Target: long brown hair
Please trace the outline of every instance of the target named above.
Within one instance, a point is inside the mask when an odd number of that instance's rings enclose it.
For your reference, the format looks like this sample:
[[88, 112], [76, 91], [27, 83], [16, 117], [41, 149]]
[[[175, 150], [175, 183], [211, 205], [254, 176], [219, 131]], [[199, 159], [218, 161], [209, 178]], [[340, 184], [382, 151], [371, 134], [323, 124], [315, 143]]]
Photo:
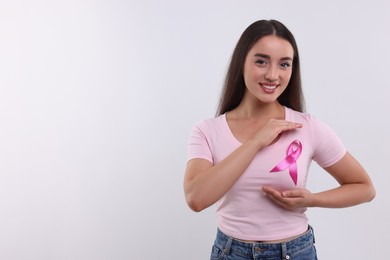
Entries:
[[294, 110], [302, 112], [304, 111], [304, 100], [302, 91], [300, 71], [300, 66], [298, 49], [293, 35], [281, 22], [274, 20], [260, 20], [251, 24], [242, 34], [233, 52], [226, 76], [220, 99], [219, 105], [217, 111], [217, 115], [223, 114], [237, 107], [243, 99], [246, 88], [243, 75], [244, 65], [245, 60], [248, 53], [255, 43], [263, 37], [269, 35], [275, 35], [288, 41], [293, 47], [294, 53], [291, 78], [286, 89], [278, 98], [279, 103]]

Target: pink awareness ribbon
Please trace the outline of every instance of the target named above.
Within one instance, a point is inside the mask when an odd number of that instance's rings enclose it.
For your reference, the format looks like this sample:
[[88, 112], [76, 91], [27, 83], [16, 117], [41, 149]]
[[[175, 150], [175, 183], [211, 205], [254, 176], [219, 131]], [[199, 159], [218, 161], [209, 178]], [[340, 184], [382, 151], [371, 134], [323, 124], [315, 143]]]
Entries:
[[297, 171], [297, 166], [296, 162], [300, 155], [302, 151], [302, 145], [298, 140], [294, 140], [288, 147], [287, 152], [287, 156], [274, 167], [270, 172], [275, 172], [282, 171], [288, 168], [289, 168], [289, 173], [295, 185], [297, 185], [298, 172]]

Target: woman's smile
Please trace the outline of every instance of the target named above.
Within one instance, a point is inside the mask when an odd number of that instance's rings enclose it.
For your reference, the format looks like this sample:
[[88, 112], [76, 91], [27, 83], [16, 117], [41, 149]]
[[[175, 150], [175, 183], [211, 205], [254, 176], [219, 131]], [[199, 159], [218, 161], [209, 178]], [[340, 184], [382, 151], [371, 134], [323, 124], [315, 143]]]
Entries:
[[273, 94], [278, 86], [279, 86], [279, 84], [271, 83], [261, 83], [260, 81], [259, 85], [264, 92], [269, 94]]

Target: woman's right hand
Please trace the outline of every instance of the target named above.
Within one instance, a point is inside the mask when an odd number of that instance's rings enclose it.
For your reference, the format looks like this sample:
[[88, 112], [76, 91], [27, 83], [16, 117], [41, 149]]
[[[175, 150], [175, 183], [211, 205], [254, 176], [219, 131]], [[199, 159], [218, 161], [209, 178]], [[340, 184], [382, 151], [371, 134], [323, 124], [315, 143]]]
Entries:
[[274, 119], [270, 119], [254, 136], [253, 138], [255, 142], [259, 144], [260, 147], [264, 147], [268, 146], [277, 140], [278, 136], [282, 134], [282, 132], [296, 129], [302, 127], [302, 124], [284, 120]]

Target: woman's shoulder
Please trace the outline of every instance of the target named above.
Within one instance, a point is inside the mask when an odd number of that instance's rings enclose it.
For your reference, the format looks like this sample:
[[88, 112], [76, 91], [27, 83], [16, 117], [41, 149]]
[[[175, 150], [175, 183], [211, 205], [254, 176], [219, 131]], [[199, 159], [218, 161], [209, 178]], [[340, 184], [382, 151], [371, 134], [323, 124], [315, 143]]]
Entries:
[[226, 115], [224, 114], [214, 117], [211, 117], [203, 119], [197, 122], [194, 127], [204, 131], [214, 129], [219, 129], [222, 127], [224, 127], [226, 120]]
[[302, 123], [306, 122], [309, 123], [313, 121], [317, 121], [318, 119], [317, 117], [309, 113], [305, 112], [300, 112], [287, 107], [286, 108], [286, 118], [287, 120], [296, 121]]
[[289, 115], [288, 120], [295, 122], [302, 123], [305, 127], [311, 131], [316, 133], [320, 133], [333, 132], [332, 128], [330, 127], [328, 123], [321, 119], [316, 115], [306, 112], [301, 112], [293, 110], [294, 109], [287, 108]]

